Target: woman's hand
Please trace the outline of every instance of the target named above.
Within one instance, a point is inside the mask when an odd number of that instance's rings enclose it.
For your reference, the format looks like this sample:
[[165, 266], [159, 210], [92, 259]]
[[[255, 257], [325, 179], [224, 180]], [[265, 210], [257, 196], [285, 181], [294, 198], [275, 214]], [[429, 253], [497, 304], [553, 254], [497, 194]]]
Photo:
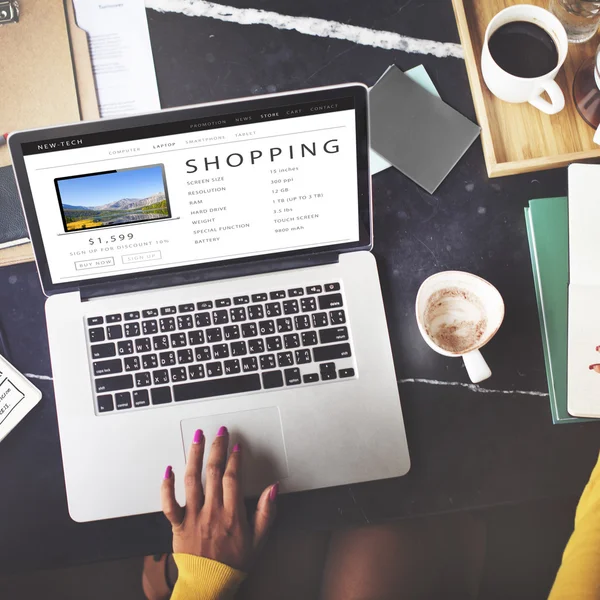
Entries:
[[278, 491], [278, 483], [266, 488], [260, 497], [252, 525], [248, 523], [240, 478], [243, 453], [238, 443], [227, 458], [229, 435], [226, 427], [221, 427], [211, 447], [206, 468], [206, 491], [203, 490], [201, 478], [205, 445], [205, 439], [202, 430], [196, 430], [188, 457], [185, 476], [186, 507], [182, 507], [176, 502], [174, 490], [174, 475], [170, 466], [166, 470], [161, 490], [163, 512], [172, 524], [173, 534], [173, 552], [189, 554], [212, 559], [242, 571], [248, 570], [256, 554], [264, 542], [275, 515], [275, 503]]

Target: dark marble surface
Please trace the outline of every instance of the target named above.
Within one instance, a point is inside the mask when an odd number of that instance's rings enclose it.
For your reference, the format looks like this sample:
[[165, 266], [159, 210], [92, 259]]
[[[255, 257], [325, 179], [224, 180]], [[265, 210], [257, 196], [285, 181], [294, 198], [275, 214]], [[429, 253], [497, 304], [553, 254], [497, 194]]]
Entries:
[[[566, 194], [566, 169], [488, 180], [478, 140], [432, 197], [393, 169], [374, 176], [375, 253], [378, 260], [413, 467], [404, 478], [285, 496], [280, 499], [279, 527], [325, 528], [547, 498], [579, 495], [598, 454], [600, 429], [597, 424], [552, 425], [547, 397], [517, 393], [522, 391], [547, 392], [542, 351], [523, 212], [529, 198]], [[463, 60], [384, 50], [262, 26], [246, 26], [203, 18], [147, 11], [162, 103], [168, 106], [349, 81], [374, 82], [388, 65], [395, 62], [402, 70], [424, 63], [443, 99], [471, 119], [475, 119]], [[81, 525], [70, 520], [67, 510], [51, 380], [34, 380], [45, 395], [39, 406], [0, 445], [0, 570], [63, 565], [156, 552], [169, 548], [169, 533], [160, 514]], [[484, 350], [494, 375], [480, 387], [499, 391], [486, 393], [458, 385], [402, 382], [414, 378], [467, 384], [468, 378], [460, 360], [441, 357], [427, 347], [418, 333], [413, 308], [417, 287], [429, 274], [446, 269], [462, 269], [481, 275], [498, 287], [506, 302], [506, 319], [498, 334]], [[450, 0], [364, 3], [272, 1], [238, 2], [232, 4], [278, 11], [283, 14], [311, 16], [441, 41], [458, 42]], [[0, 269], [0, 316], [15, 366], [26, 373], [50, 376], [42, 294], [33, 263]]]

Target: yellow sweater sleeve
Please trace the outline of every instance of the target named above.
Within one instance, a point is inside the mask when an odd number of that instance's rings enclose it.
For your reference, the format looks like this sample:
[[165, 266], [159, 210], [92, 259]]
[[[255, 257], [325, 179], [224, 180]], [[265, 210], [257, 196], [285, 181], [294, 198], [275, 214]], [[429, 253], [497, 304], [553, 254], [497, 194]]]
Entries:
[[177, 581], [170, 600], [230, 600], [246, 576], [246, 574], [219, 562], [206, 558], [181, 553], [173, 555], [179, 572]]
[[562, 562], [548, 600], [595, 600], [600, 599], [600, 457], [592, 473], [589, 481], [580, 499], [576, 513], [574, 530], [563, 554]]

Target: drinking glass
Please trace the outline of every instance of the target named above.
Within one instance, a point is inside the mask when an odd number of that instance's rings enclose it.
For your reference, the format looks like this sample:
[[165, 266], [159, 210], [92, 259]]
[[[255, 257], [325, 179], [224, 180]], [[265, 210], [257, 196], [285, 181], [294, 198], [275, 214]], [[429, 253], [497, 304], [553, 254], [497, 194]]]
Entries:
[[596, 32], [600, 19], [600, 0], [550, 0], [549, 9], [562, 23], [567, 33], [568, 39], [570, 43], [582, 43], [591, 39]]

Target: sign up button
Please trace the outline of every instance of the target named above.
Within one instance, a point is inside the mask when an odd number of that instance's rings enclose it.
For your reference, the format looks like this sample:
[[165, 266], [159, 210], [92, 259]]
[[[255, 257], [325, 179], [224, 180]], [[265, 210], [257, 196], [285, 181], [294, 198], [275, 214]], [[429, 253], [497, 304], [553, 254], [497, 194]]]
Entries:
[[100, 258], [81, 261], [75, 261], [75, 269], [80, 270], [93, 269], [105, 267], [114, 266], [115, 262], [113, 257], [104, 257]]
[[158, 251], [153, 251], [141, 253], [125, 255], [122, 258], [123, 264], [129, 264], [147, 262], [161, 259], [161, 252], [157, 250]]

